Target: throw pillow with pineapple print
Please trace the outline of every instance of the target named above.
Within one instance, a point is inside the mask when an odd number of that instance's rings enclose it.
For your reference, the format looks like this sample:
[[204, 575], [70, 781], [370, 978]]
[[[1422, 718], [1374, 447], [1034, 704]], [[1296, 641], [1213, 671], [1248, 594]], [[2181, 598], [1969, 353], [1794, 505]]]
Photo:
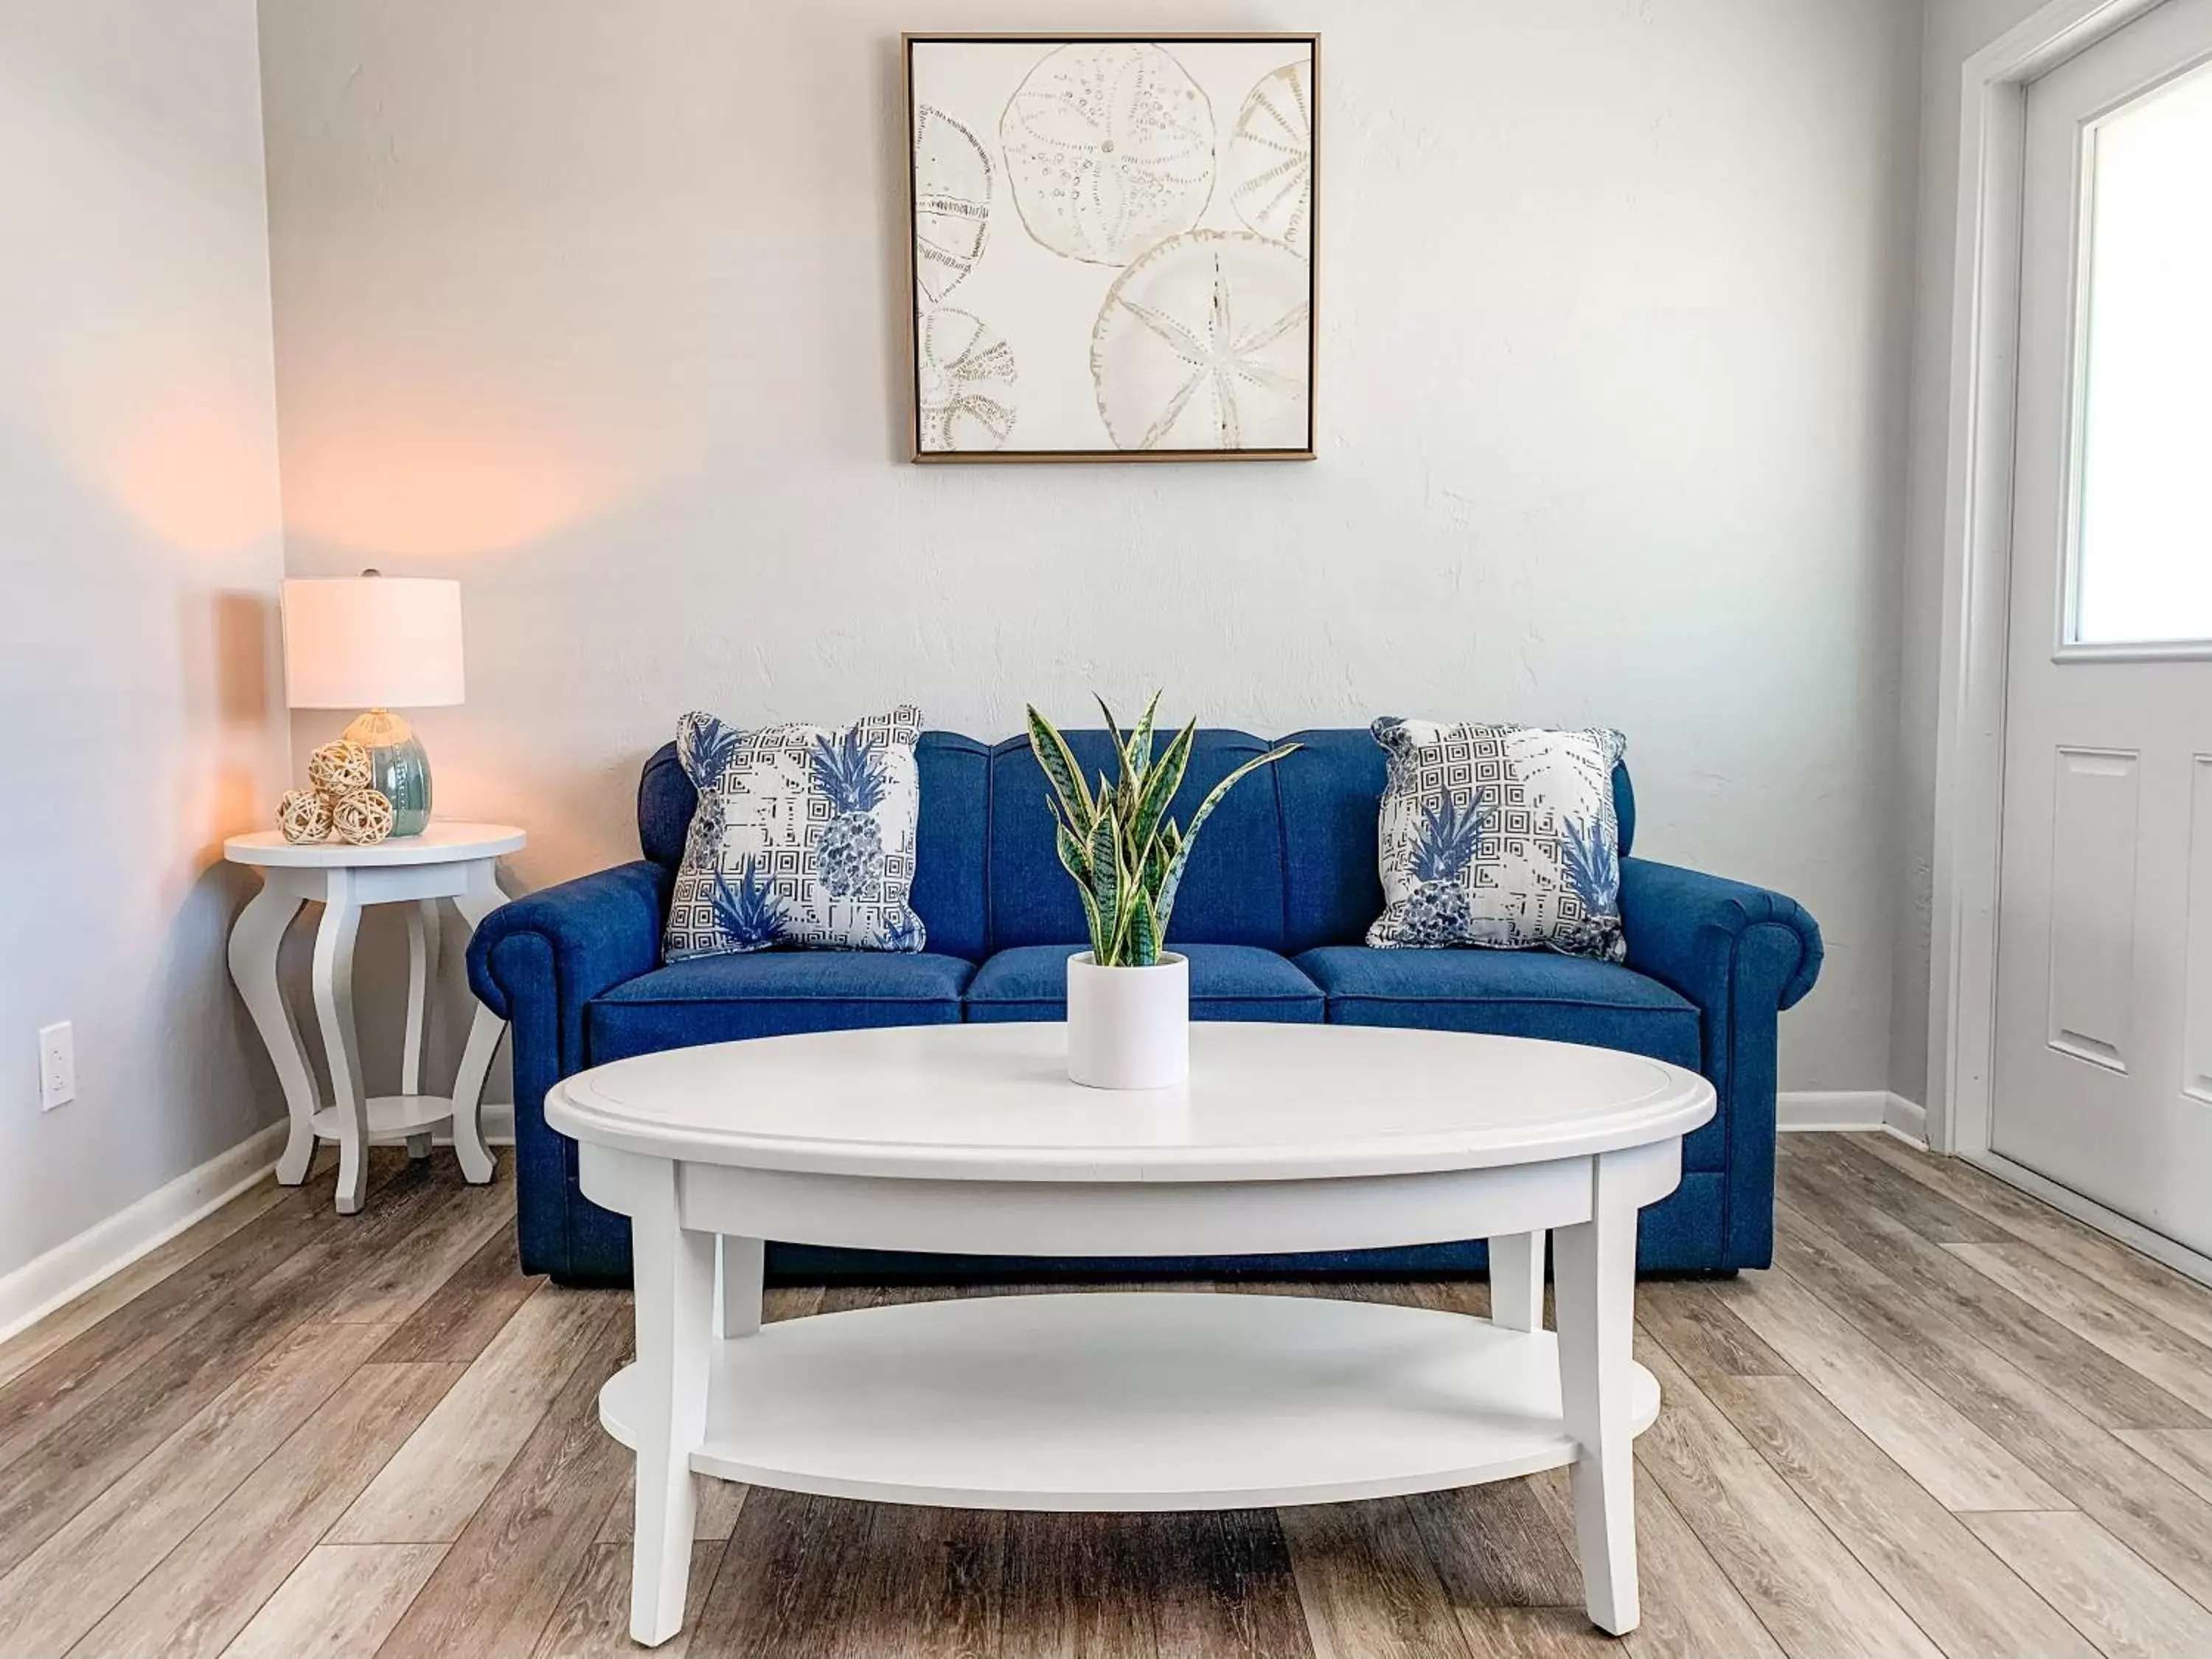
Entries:
[[1617, 962], [1626, 955], [1619, 910], [1620, 864], [1612, 775], [1626, 748], [1621, 733], [1604, 729], [1558, 731], [1517, 726], [1384, 719], [1370, 728], [1388, 755], [1387, 783], [1379, 810], [1378, 866], [1387, 907], [1366, 935], [1370, 947], [1542, 947]]
[[906, 705], [841, 731], [794, 724], [743, 732], [703, 712], [687, 714], [678, 724], [678, 757], [700, 795], [674, 888], [664, 941], [665, 960], [759, 951], [778, 945], [906, 951], [925, 949], [925, 929], [908, 903], [915, 863], [919, 788], [915, 746], [923, 721], [920, 710]]

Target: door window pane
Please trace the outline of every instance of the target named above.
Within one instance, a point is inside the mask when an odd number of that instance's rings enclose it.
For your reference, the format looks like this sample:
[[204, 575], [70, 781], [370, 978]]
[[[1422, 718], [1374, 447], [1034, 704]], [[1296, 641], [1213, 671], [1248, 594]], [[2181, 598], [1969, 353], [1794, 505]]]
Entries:
[[2088, 154], [2090, 252], [2082, 355], [2084, 385], [2071, 640], [2094, 645], [2212, 640], [2212, 71], [2198, 70], [2126, 106], [2094, 128]]

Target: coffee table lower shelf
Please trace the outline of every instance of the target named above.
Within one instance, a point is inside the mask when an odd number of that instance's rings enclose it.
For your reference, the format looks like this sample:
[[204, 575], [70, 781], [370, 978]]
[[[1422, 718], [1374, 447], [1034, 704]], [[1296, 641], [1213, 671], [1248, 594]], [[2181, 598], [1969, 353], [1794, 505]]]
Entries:
[[[1140, 1292], [979, 1297], [818, 1315], [768, 1325], [752, 1336], [714, 1343], [706, 1437], [690, 1459], [695, 1470], [725, 1479], [818, 1495], [909, 1504], [1020, 1510], [1155, 1510], [1255, 1507], [1373, 1498], [1514, 1478], [1576, 1462], [1578, 1447], [1563, 1431], [1556, 1338], [1447, 1312], [1326, 1298], [1221, 1293]], [[619, 1442], [635, 1448], [640, 1382], [635, 1364], [612, 1376], [600, 1394], [601, 1422]], [[1658, 1384], [1638, 1365], [1632, 1383], [1632, 1420], [1639, 1434], [1658, 1413]]]

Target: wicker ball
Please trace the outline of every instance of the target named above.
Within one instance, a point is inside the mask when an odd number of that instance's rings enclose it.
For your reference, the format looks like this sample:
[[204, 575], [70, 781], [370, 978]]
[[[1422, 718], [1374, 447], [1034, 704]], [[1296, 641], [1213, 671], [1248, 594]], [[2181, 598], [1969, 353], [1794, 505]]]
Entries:
[[361, 744], [340, 739], [314, 749], [310, 757], [309, 780], [315, 789], [338, 799], [370, 787], [374, 778], [369, 751]]
[[394, 811], [389, 799], [378, 790], [364, 788], [349, 793], [338, 800], [332, 814], [336, 831], [345, 842], [356, 845], [371, 845], [382, 842], [390, 835], [394, 823]]
[[333, 820], [332, 805], [328, 798], [313, 789], [295, 789], [287, 791], [281, 799], [276, 824], [288, 842], [297, 843], [317, 842], [325, 839], [331, 830]]

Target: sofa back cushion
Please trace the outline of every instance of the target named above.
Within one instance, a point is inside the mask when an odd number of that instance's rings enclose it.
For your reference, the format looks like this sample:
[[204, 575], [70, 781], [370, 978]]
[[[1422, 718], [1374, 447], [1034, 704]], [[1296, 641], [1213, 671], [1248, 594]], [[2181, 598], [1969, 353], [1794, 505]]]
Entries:
[[683, 769], [673, 742], [663, 745], [649, 757], [641, 775], [637, 805], [640, 844], [644, 856], [673, 871], [680, 866], [687, 831], [697, 802], [697, 792]]
[[[986, 952], [984, 889], [988, 746], [953, 732], [925, 732], [915, 746], [921, 793], [915, 871], [910, 903], [925, 925], [930, 951], [979, 961]], [[637, 811], [641, 846], [645, 856], [673, 870], [680, 864], [687, 830], [698, 798], [670, 744], [649, 758], [641, 779]]]
[[[1281, 951], [1285, 942], [1284, 862], [1274, 768], [1265, 768], [1240, 781], [1212, 811], [1194, 847], [1170, 923], [1169, 942], [1243, 945]], [[992, 754], [990, 896], [992, 948], [1083, 942], [1087, 933], [1074, 886], [1058, 860], [1045, 780], [1024, 738], [997, 744]], [[1241, 763], [1267, 752], [1268, 742], [1238, 731], [1201, 729], [1196, 737], [1189, 768], [1169, 811], [1185, 828], [1207, 791]], [[1119, 775], [1112, 740], [1103, 730], [1077, 730], [1064, 733], [1092, 788], [1099, 774]]]
[[[1252, 945], [1292, 953], [1325, 945], [1359, 943], [1382, 907], [1376, 856], [1377, 812], [1386, 770], [1383, 752], [1365, 728], [1328, 728], [1293, 733], [1303, 750], [1239, 782], [1202, 830], [1173, 921], [1170, 939], [1195, 943]], [[924, 732], [916, 748], [921, 790], [916, 874], [910, 902], [927, 928], [930, 950], [979, 962], [993, 951], [1025, 945], [1080, 943], [1085, 937], [1079, 904], [1054, 852], [1044, 781], [1024, 738], [988, 745], [953, 732]], [[641, 844], [646, 857], [675, 869], [696, 799], [670, 744], [651, 757], [641, 778], [638, 807]], [[1174, 813], [1185, 824], [1206, 791], [1235, 766], [1273, 744], [1240, 732], [1202, 728]], [[1090, 778], [1115, 769], [1110, 739], [1096, 729], [1066, 734]], [[1636, 811], [1626, 767], [1613, 777], [1622, 856], [1632, 848]]]
[[1382, 908], [1376, 848], [1378, 808], [1385, 781], [1386, 756], [1366, 730], [1320, 729], [1296, 732], [1287, 738], [1304, 746], [1277, 765], [1287, 866], [1286, 951], [1293, 954], [1321, 945], [1358, 942]]
[[910, 902], [928, 929], [930, 950], [980, 963], [989, 951], [986, 891], [990, 745], [951, 732], [923, 733], [916, 750], [921, 786], [916, 872]]

